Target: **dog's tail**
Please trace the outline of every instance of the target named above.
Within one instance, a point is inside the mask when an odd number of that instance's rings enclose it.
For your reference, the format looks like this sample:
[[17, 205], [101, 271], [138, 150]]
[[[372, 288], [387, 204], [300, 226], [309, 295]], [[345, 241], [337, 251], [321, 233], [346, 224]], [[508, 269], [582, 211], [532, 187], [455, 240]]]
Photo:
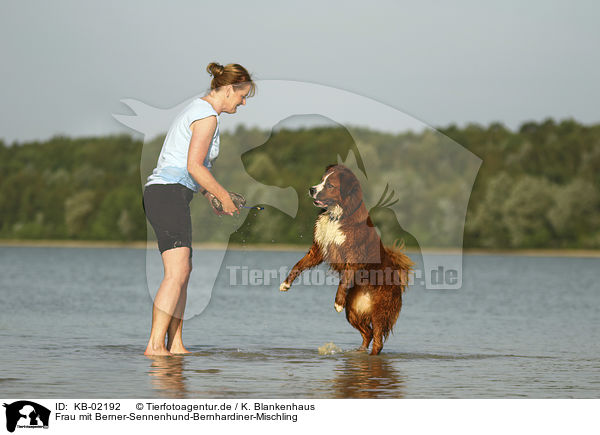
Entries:
[[401, 295], [405, 292], [409, 282], [409, 276], [413, 269], [414, 264], [412, 260], [406, 255], [402, 251], [404, 247], [404, 242], [396, 240], [392, 246], [384, 246], [387, 256], [389, 266], [396, 270], [400, 278], [400, 286], [396, 286], [394, 292], [398, 292], [399, 287], [399, 294], [395, 293], [398, 297], [393, 298], [392, 303], [383, 319], [379, 319], [383, 321], [382, 328], [384, 339], [387, 339], [388, 335], [392, 332], [400, 312], [402, 304], [402, 299]]
[[413, 269], [414, 263], [409, 257], [402, 252], [404, 248], [404, 240], [395, 240], [392, 246], [384, 246], [384, 248], [393, 265], [394, 269], [398, 271], [400, 278], [402, 294], [405, 291], [409, 280], [409, 275]]

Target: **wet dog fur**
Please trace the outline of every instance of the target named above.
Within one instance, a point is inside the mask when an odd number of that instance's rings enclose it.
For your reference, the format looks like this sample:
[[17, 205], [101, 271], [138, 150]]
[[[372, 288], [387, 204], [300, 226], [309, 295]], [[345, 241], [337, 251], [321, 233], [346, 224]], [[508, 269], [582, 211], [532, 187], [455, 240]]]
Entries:
[[326, 169], [320, 184], [310, 187], [309, 192], [315, 206], [323, 209], [316, 220], [313, 236], [313, 243], [309, 251], [293, 268], [280, 287], [280, 291], [287, 291], [300, 272], [326, 261], [339, 275], [340, 279], [335, 299], [334, 307], [339, 313], [344, 309], [349, 323], [360, 332], [363, 341], [360, 350], [366, 351], [372, 341], [371, 355], [379, 354], [399, 315], [402, 305], [402, 295], [406, 288], [408, 275], [414, 263], [402, 252], [400, 246], [384, 246], [372, 223], [364, 203], [360, 183], [351, 170], [342, 165], [330, 165]]

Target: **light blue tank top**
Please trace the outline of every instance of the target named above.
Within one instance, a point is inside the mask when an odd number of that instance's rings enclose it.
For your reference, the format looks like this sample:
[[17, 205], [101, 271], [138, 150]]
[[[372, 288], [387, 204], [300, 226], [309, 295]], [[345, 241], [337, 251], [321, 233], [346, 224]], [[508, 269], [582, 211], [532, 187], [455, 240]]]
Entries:
[[216, 115], [217, 125], [203, 164], [210, 170], [219, 153], [220, 140], [219, 135], [219, 117], [217, 113], [209, 103], [199, 98], [195, 98], [176, 118], [169, 129], [161, 150], [156, 167], [148, 178], [146, 186], [153, 184], [170, 184], [179, 183], [189, 188], [195, 192], [199, 192], [200, 186], [187, 171], [187, 161], [189, 146], [192, 134], [190, 127], [194, 121]]

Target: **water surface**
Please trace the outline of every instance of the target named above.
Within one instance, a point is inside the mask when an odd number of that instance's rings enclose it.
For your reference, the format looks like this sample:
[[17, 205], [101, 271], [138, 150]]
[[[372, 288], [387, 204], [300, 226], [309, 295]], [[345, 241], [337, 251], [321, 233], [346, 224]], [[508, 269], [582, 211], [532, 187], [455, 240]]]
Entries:
[[[150, 359], [143, 355], [150, 325], [151, 302], [145, 276], [145, 253], [144, 249], [0, 247], [0, 344], [0, 389], [3, 397], [70, 398], [454, 398], [600, 398], [600, 287], [597, 280], [599, 259], [477, 255], [464, 256], [463, 289], [450, 291], [429, 291], [417, 286], [407, 291], [401, 315], [380, 356], [373, 357], [354, 351], [361, 343], [360, 336], [333, 307], [335, 286], [293, 286], [288, 293], [279, 293], [277, 285], [231, 286], [228, 265], [270, 268], [293, 265], [303, 254], [296, 252], [238, 251], [228, 252], [207, 310], [185, 322], [184, 339], [192, 355]], [[318, 348], [331, 341], [343, 351], [332, 355], [319, 355]], [[194, 256], [211, 256], [210, 251], [194, 250]], [[192, 273], [203, 273], [197, 266]]]

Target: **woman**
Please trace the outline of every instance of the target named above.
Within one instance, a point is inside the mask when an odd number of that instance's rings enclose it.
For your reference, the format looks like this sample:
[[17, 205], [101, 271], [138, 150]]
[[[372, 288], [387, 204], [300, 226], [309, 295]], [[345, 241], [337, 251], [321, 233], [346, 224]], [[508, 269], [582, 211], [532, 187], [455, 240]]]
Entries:
[[224, 113], [236, 113], [238, 106], [246, 104], [246, 97], [254, 95], [255, 85], [246, 69], [238, 64], [221, 65], [211, 62], [206, 69], [212, 77], [210, 92], [204, 97], [194, 99], [177, 117], [171, 126], [166, 137], [155, 169], [149, 177], [144, 190], [144, 206], [146, 215], [156, 234], [164, 268], [164, 277], [154, 300], [151, 332], [145, 355], [167, 355], [189, 353], [182, 343], [183, 316], [186, 304], [187, 286], [191, 270], [191, 221], [189, 204], [194, 193], [200, 191], [209, 199], [214, 195], [222, 202], [222, 213], [212, 208], [216, 213], [230, 215], [239, 212], [226, 190], [212, 176], [210, 169], [219, 152], [219, 114]]

